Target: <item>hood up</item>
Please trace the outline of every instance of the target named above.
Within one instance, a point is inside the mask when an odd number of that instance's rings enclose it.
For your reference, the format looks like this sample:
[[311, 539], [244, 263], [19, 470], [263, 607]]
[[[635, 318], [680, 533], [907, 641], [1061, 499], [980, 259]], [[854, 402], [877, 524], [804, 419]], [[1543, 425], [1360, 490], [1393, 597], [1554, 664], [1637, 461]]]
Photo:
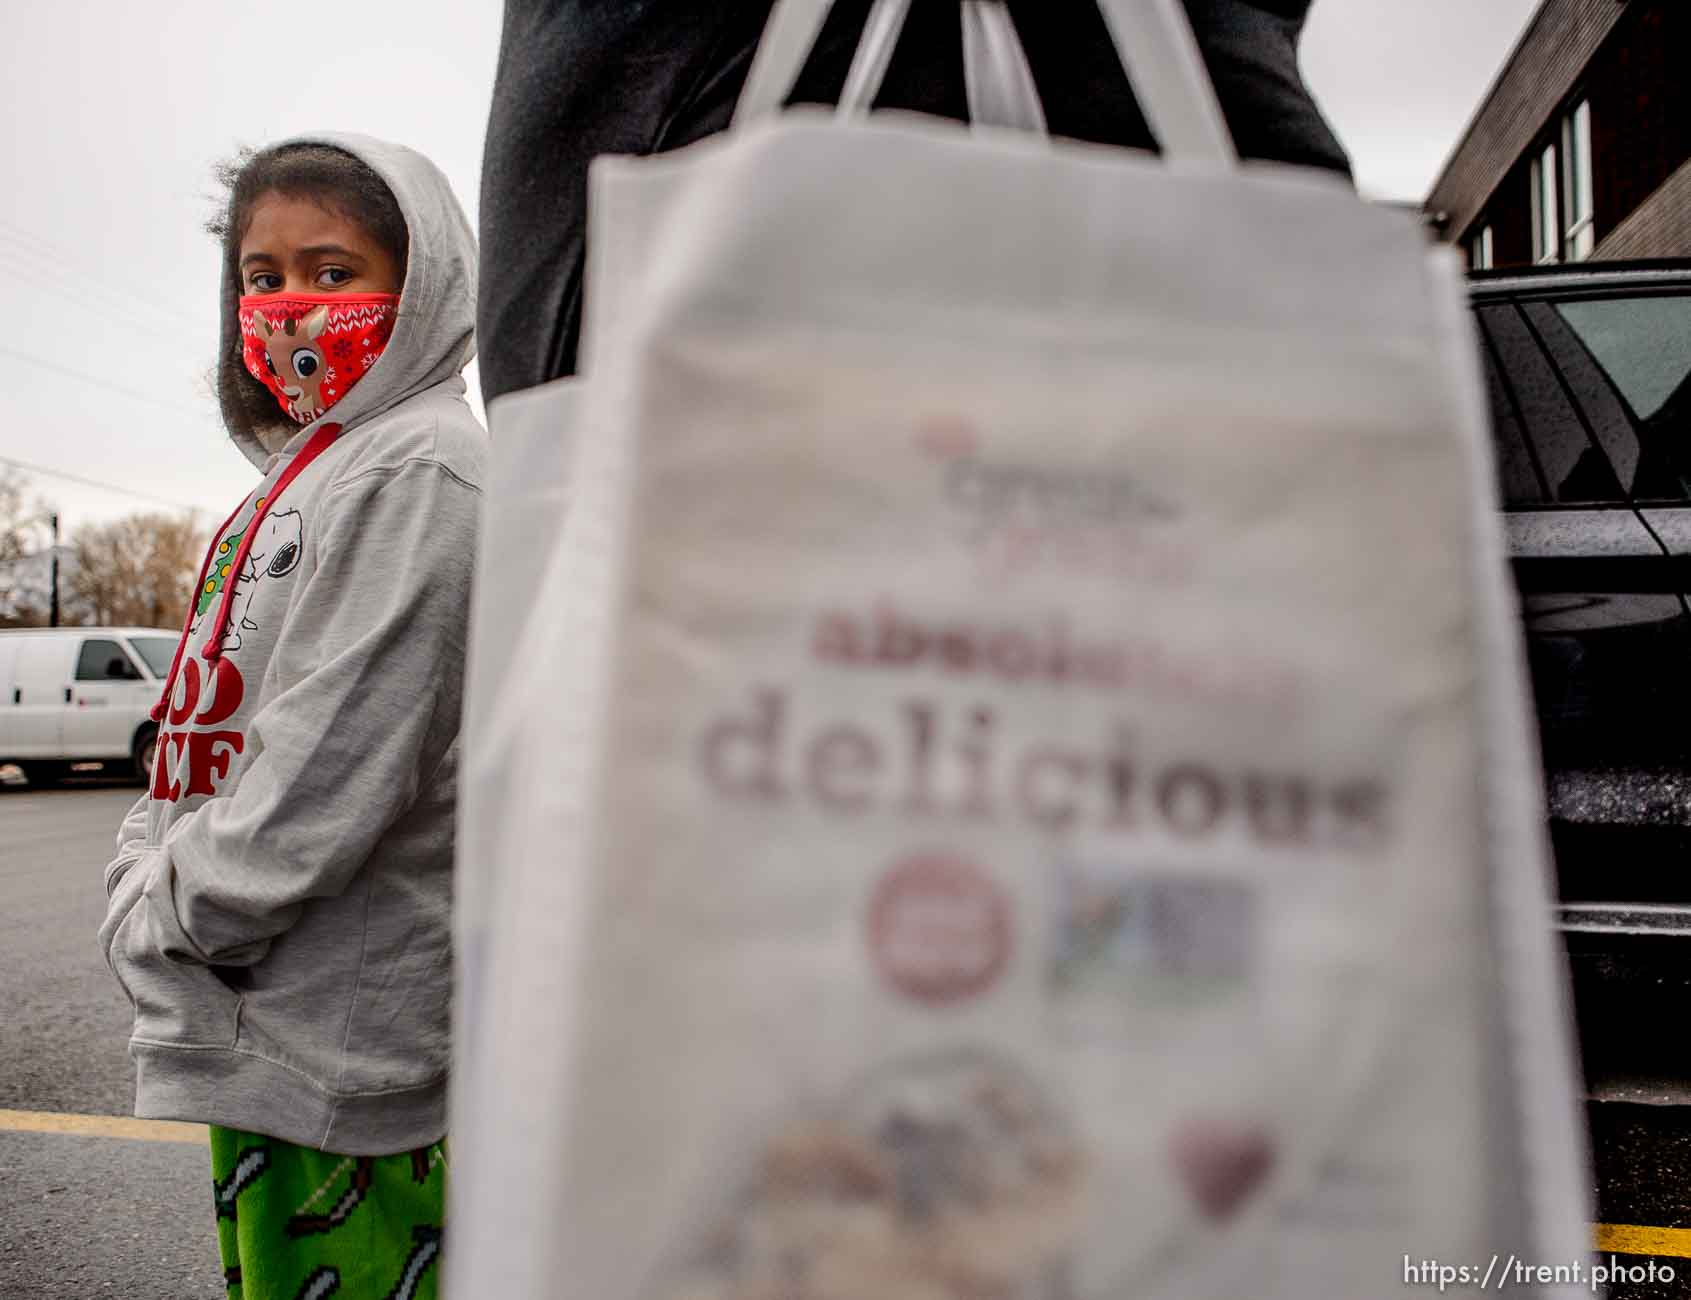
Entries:
[[[361, 135], [319, 133], [294, 137], [279, 143], [327, 145], [357, 156], [383, 179], [393, 194], [407, 225], [409, 238], [407, 269], [392, 337], [378, 360], [328, 414], [349, 435], [365, 422], [409, 396], [458, 375], [474, 355], [477, 251], [473, 232], [443, 173], [428, 159], [408, 148]], [[245, 385], [220, 384], [222, 413], [231, 438], [251, 462], [263, 471], [275, 452], [297, 451], [328, 417], [285, 432], [285, 443], [266, 446], [255, 426], [253, 410], [229, 395], [256, 389], [258, 410], [274, 409], [274, 398], [245, 375], [237, 308], [240, 287], [226, 265], [221, 293], [222, 321], [218, 366], [221, 378], [237, 370]]]

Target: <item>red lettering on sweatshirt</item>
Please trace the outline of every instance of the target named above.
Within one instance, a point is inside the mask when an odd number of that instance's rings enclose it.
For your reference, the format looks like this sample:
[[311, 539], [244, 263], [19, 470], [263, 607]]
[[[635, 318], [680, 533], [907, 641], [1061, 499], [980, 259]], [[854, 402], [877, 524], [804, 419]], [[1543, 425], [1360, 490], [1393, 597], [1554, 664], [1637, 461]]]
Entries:
[[170, 758], [170, 750], [174, 744], [179, 761], [184, 745], [185, 733], [160, 732], [155, 752], [151, 798], [174, 803], [180, 796], [180, 783], [172, 779], [178, 763]]
[[[244, 699], [244, 681], [233, 660], [222, 656], [204, 674], [199, 658], [186, 659], [164, 721], [172, 729], [159, 732], [151, 797], [171, 803], [193, 795], [215, 796], [219, 784], [227, 779], [232, 759], [244, 752], [244, 732], [225, 729], [208, 730], [234, 716]], [[186, 761], [186, 785], [181, 781], [184, 757]]]
[[189, 732], [186, 737], [189, 762], [189, 782], [185, 794], [189, 796], [200, 794], [211, 796], [217, 793], [212, 780], [213, 773], [220, 780], [227, 777], [230, 758], [241, 753], [244, 747], [244, 735], [237, 731], [215, 731], [211, 732]]

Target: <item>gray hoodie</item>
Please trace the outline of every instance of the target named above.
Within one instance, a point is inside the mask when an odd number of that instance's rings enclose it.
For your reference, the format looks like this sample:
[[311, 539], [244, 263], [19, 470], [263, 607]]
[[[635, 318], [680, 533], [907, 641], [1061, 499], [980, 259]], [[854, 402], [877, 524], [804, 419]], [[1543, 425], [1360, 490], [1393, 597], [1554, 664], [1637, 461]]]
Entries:
[[[106, 879], [110, 908], [99, 939], [135, 1010], [136, 1115], [217, 1123], [348, 1155], [394, 1154], [443, 1136], [449, 1039], [451, 873], [460, 709], [469, 591], [487, 438], [465, 403], [461, 370], [472, 356], [477, 257], [472, 233], [442, 173], [416, 152], [362, 137], [310, 136], [358, 155], [388, 183], [409, 226], [410, 249], [397, 320], [385, 352], [343, 399], [273, 454], [226, 404], [233, 439], [264, 476], [214, 541], [204, 584], [233, 584], [230, 601], [197, 598], [162, 715], [153, 786], [126, 817]], [[343, 430], [308, 464], [300, 454], [324, 424]], [[230, 563], [251, 528], [244, 564]]]

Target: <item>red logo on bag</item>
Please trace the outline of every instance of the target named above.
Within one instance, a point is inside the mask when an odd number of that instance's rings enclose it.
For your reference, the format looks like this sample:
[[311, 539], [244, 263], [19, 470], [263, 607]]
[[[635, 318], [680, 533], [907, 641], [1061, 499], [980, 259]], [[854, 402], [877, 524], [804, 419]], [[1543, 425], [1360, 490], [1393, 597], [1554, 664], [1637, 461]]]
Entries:
[[1007, 964], [1011, 946], [1010, 908], [1004, 893], [985, 871], [959, 858], [937, 853], [909, 857], [888, 870], [875, 888], [868, 915], [868, 940], [874, 963], [887, 983], [904, 995], [931, 1005], [946, 1005], [981, 994], [997, 981]]
[[960, 414], [934, 414], [921, 421], [910, 434], [915, 449], [935, 466], [951, 535], [973, 555], [980, 576], [995, 586], [1049, 572], [1140, 579], [1178, 587], [1189, 582], [1194, 556], [1179, 530], [1189, 512], [1163, 486], [1123, 467], [1120, 456], [1071, 465], [1031, 453], [1048, 441], [1039, 435], [1021, 439], [1021, 453], [989, 447], [978, 428]]
[[980, 437], [977, 429], [962, 416], [934, 416], [921, 423], [916, 432], [916, 443], [925, 452], [936, 460], [945, 461], [974, 454], [980, 446]]

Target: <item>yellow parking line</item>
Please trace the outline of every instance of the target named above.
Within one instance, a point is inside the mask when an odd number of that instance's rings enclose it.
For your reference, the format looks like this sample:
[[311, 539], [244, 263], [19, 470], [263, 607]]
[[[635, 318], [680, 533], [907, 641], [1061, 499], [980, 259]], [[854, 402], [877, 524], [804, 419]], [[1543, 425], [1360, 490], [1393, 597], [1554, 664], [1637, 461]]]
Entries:
[[45, 1133], [89, 1137], [101, 1137], [202, 1145], [208, 1143], [207, 1130], [204, 1125], [109, 1116], [0, 1109], [0, 1131]]
[[[110, 1116], [0, 1109], [0, 1132], [27, 1132], [205, 1145], [208, 1139], [205, 1125]], [[1597, 1251], [1606, 1253], [1691, 1258], [1691, 1229], [1601, 1223], [1593, 1225]]]
[[1632, 1225], [1596, 1224], [1596, 1243], [1599, 1251], [1608, 1253], [1691, 1258], [1691, 1229]]

